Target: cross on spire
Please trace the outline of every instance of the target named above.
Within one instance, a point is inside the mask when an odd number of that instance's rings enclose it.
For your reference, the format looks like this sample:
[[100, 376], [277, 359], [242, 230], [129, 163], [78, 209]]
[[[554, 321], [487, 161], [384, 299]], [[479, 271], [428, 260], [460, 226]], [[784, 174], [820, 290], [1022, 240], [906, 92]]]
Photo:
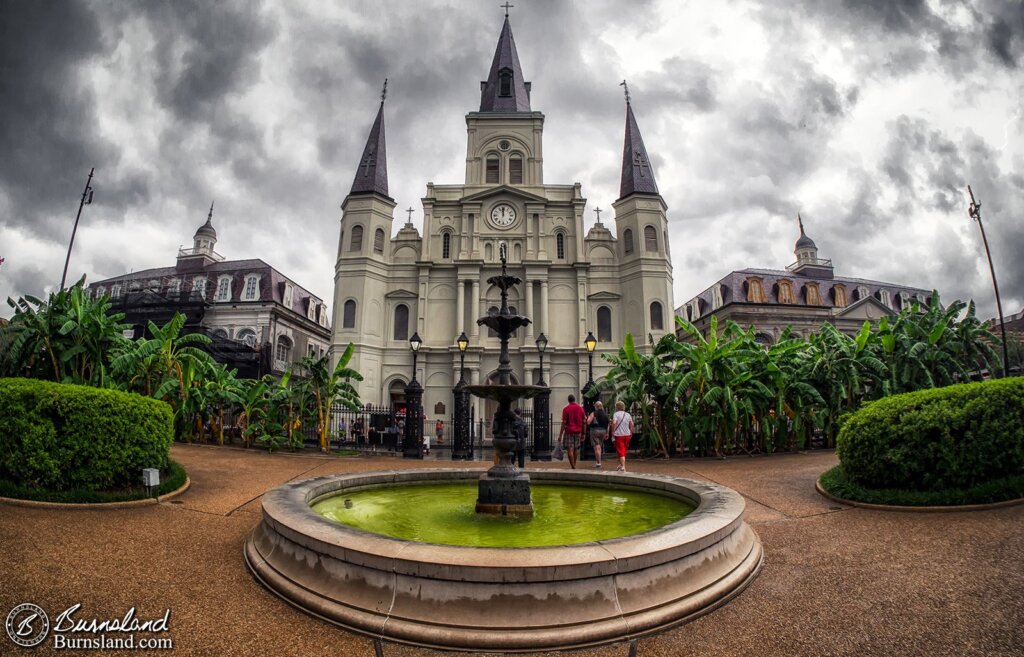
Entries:
[[601, 223], [600, 219], [600, 215], [602, 211], [599, 207], [595, 207], [594, 210], [595, 213], [597, 218], [596, 220], [599, 225]]
[[630, 104], [631, 100], [628, 87], [626, 80], [623, 80], [619, 85], [624, 87], [624, 93], [627, 104]]
[[499, 6], [504, 8], [505, 10], [505, 17], [508, 18], [509, 16], [509, 9], [514, 7], [515, 6], [507, 2], [503, 5], [499, 5]]
[[386, 98], [387, 90], [387, 84], [388, 80], [389, 79], [385, 78], [382, 89], [381, 96], [381, 103], [383, 104]]
[[361, 163], [364, 168], [363, 172], [363, 176], [367, 177], [369, 173], [369, 167], [374, 166], [376, 163], [374, 157], [374, 149], [371, 147], [367, 152], [365, 159]]
[[414, 209], [410, 206], [406, 211], [408, 216], [407, 223], [411, 225], [411, 217], [414, 211]]
[[649, 164], [645, 160], [643, 152], [638, 149], [634, 151], [634, 155], [633, 164], [639, 168], [640, 176], [645, 178], [645, 169], [649, 168]]

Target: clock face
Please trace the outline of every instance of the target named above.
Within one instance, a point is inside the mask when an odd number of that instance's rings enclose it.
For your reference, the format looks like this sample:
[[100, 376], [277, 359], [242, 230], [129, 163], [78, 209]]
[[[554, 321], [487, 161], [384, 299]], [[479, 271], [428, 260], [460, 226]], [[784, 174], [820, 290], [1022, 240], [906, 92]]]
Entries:
[[506, 228], [512, 225], [516, 219], [516, 210], [510, 205], [502, 203], [495, 206], [491, 211], [490, 215], [491, 223], [497, 227]]

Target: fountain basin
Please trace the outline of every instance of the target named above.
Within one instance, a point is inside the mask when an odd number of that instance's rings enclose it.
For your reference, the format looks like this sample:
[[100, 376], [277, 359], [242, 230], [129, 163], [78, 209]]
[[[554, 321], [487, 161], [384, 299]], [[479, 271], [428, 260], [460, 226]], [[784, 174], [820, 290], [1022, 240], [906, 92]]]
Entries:
[[535, 469], [530, 475], [537, 484], [564, 484], [652, 492], [693, 504], [694, 511], [680, 520], [643, 533], [576, 545], [524, 548], [465, 547], [416, 542], [372, 534], [333, 522], [314, 511], [310, 505], [328, 496], [371, 488], [433, 482], [476, 481], [482, 471], [438, 469], [327, 476], [286, 484], [263, 495], [263, 519], [247, 540], [244, 552], [249, 568], [265, 586], [299, 608], [356, 632], [400, 642], [443, 649], [518, 652], [585, 647], [624, 640], [666, 629], [718, 607], [740, 591], [755, 575], [763, 558], [759, 539], [742, 518], [744, 498], [726, 487], [667, 476]]

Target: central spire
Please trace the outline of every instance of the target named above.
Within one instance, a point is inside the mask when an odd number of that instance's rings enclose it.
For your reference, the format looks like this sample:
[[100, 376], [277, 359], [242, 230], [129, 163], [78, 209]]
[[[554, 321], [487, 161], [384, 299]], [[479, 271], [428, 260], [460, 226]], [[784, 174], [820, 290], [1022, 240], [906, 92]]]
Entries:
[[506, 14], [487, 80], [481, 83], [481, 112], [530, 112], [530, 83], [524, 81], [521, 67], [507, 14]]

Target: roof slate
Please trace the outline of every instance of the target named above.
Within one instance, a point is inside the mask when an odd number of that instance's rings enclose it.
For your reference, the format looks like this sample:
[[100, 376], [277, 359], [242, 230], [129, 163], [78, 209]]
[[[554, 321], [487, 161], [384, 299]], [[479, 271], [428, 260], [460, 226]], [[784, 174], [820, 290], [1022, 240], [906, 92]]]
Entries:
[[389, 198], [386, 153], [385, 127], [383, 114], [384, 104], [382, 100], [357, 167], [350, 194], [376, 193]]
[[620, 198], [624, 198], [632, 194], [659, 194], [652, 167], [630, 104], [627, 100], [625, 132], [620, 189]]

